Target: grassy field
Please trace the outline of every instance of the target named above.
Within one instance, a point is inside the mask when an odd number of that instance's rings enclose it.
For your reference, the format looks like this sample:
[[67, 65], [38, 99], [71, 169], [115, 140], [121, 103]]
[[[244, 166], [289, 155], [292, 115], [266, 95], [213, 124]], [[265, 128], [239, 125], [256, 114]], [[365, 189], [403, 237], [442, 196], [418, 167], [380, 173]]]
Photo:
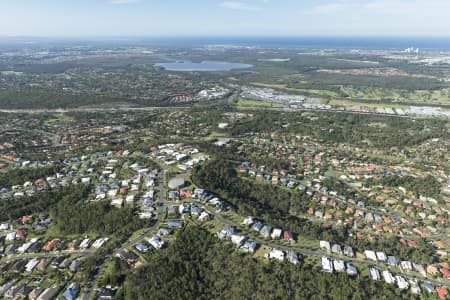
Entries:
[[76, 120], [74, 118], [69, 116], [66, 114], [57, 114], [59, 115], [55, 115], [51, 118], [46, 120], [45, 122], [48, 126], [49, 125], [59, 122], [71, 122]]
[[65, 234], [61, 233], [56, 225], [52, 225], [51, 227], [50, 225], [44, 235], [39, 235], [38, 237], [42, 238], [45, 240], [49, 240], [57, 238], [64, 239], [70, 239], [70, 240], [83, 238], [87, 236], [92, 240], [97, 239], [101, 237], [103, 237], [97, 233], [89, 232], [88, 232], [81, 234]]
[[[221, 137], [229, 137], [229, 134], [225, 132], [212, 131], [210, 135], [208, 137], [209, 139], [213, 139]], [[200, 154], [203, 155], [205, 154]]]
[[246, 107], [264, 107], [283, 108], [284, 106], [280, 104], [276, 103], [259, 101], [254, 100], [240, 99], [239, 99], [237, 103], [237, 106]]
[[5, 76], [19, 76], [23, 75], [23, 72], [9, 71], [1, 71], [0, 73]]
[[[344, 95], [352, 99], [359, 99], [369, 101], [389, 100], [395, 103], [415, 103], [423, 105], [431, 104], [440, 105], [450, 105], [450, 88], [448, 88], [437, 90], [407, 90], [376, 87], [356, 87], [340, 85], [336, 85], [343, 93], [339, 93], [334, 91], [317, 89], [306, 89], [289, 87], [285, 84], [281, 84], [279, 83], [273, 84], [258, 82], [252, 82], [251, 85], [255, 86], [282, 90], [287, 92], [304, 93], [315, 95], [318, 97], [338, 97]], [[373, 106], [365, 105], [371, 107], [388, 107], [386, 106]], [[388, 106], [392, 108], [396, 106]]]
[[346, 86], [341, 86], [340, 89], [351, 98], [360, 98], [366, 100], [371, 100], [376, 101], [388, 99], [399, 103], [404, 102], [414, 103], [426, 105], [427, 104], [450, 104], [450, 89], [432, 90], [418, 90], [412, 91], [393, 89], [389, 89], [373, 87], [362, 88], [354, 88]]
[[277, 89], [284, 89], [288, 87], [284, 84], [271, 84], [256, 82], [252, 82], [251, 84], [255, 86], [270, 88]]
[[375, 102], [371, 103], [361, 102], [349, 100], [340, 100], [334, 99], [329, 101], [325, 101], [325, 103], [330, 105], [351, 106], [360, 106], [372, 108], [397, 108], [406, 109], [410, 107], [407, 105], [398, 104], [394, 103], [385, 103]]
[[257, 82], [252, 82], [251, 84], [255, 86], [262, 87], [277, 89], [280, 89], [288, 92], [303, 93], [314, 94], [318, 96], [336, 97], [339, 95], [335, 92], [326, 90], [310, 89], [304, 89], [287, 87], [287, 85], [285, 84], [269, 84]]

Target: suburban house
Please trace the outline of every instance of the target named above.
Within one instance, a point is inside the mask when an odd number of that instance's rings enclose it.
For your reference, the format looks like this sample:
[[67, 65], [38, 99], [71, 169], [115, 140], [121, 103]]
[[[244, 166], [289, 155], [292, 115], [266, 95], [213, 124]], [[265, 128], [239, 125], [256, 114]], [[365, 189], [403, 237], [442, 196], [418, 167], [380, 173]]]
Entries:
[[327, 251], [331, 251], [331, 246], [329, 242], [327, 241], [323, 241], [323, 240], [319, 242], [319, 247], [322, 249], [326, 249]]
[[149, 239], [148, 238], [148, 242], [156, 249], [161, 249], [164, 245], [165, 244], [164, 241], [162, 241], [158, 235], [156, 235]]
[[63, 297], [67, 300], [76, 300], [80, 292], [80, 286], [76, 284], [72, 283], [68, 288], [63, 294]]
[[375, 252], [370, 250], [366, 250], [364, 251], [366, 258], [367, 258], [374, 261], [377, 261], [377, 257]]
[[248, 237], [244, 236], [233, 234], [231, 237], [231, 239], [232, 243], [239, 247], [240, 246], [244, 243], [247, 238]]
[[345, 270], [345, 264], [343, 260], [335, 259], [334, 261], [333, 259], [333, 263], [334, 269], [338, 272], [344, 272]]
[[275, 249], [272, 249], [272, 250], [269, 255], [270, 260], [271, 259], [274, 259], [282, 261], [285, 259], [285, 255], [284, 251]]
[[398, 262], [395, 256], [388, 256], [387, 263], [391, 266], [395, 266], [395, 268], [398, 264]]
[[333, 244], [332, 248], [331, 249], [332, 253], [339, 254], [337, 255], [342, 255], [343, 253], [340, 245], [338, 244]]
[[333, 268], [333, 264], [332, 259], [328, 258], [329, 257], [322, 256], [321, 260], [322, 264], [322, 268], [324, 271], [332, 273], [334, 269]]
[[265, 238], [269, 238], [272, 231], [272, 228], [270, 226], [266, 225], [264, 225], [260, 232], [261, 235]]
[[298, 253], [294, 251], [287, 251], [286, 256], [290, 263], [294, 264], [295, 265], [299, 263], [298, 257]]
[[376, 280], [376, 281], [380, 280], [380, 274], [379, 270], [375, 269], [377, 268], [371, 267], [370, 269], [370, 273], [372, 280]]
[[285, 241], [287, 241], [291, 243], [295, 242], [294, 237], [292, 232], [288, 231], [284, 231], [283, 233], [283, 237]]
[[244, 252], [253, 253], [256, 251], [257, 245], [255, 242], [246, 241], [242, 247], [241, 248]]
[[274, 229], [273, 230], [271, 236], [272, 239], [279, 239], [281, 237], [282, 231], [281, 229], [276, 228]]
[[344, 246], [344, 255], [351, 257], [354, 257], [354, 252], [352, 248], [353, 247], [348, 246]]
[[358, 273], [357, 268], [352, 265], [348, 263], [346, 264], [347, 266], [346, 271], [349, 276], [356, 276]]
[[409, 288], [409, 284], [402, 276], [398, 275], [396, 276], [395, 277], [395, 278], [397, 282], [398, 288], [403, 289], [407, 289]]
[[255, 223], [252, 225], [252, 229], [258, 232], [260, 232], [264, 226], [264, 225], [258, 222], [259, 223]]
[[391, 284], [395, 283], [395, 279], [392, 275], [390, 271], [386, 270], [385, 269], [382, 273], [382, 275], [386, 283]]

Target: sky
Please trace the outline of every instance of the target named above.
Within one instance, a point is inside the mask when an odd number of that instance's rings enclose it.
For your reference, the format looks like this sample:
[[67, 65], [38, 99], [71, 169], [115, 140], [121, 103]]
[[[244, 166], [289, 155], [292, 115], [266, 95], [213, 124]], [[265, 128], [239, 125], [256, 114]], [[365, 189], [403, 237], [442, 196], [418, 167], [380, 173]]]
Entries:
[[80, 37], [113, 36], [251, 36], [404, 36], [445, 37], [450, 36], [450, 0], [228, 0], [49, 0], [0, 0], [0, 36]]

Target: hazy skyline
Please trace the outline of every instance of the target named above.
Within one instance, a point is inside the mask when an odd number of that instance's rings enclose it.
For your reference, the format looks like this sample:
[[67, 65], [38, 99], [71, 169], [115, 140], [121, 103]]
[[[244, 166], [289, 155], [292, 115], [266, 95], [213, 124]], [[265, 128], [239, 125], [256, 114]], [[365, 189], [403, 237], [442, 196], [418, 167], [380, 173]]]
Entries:
[[317, 0], [312, 1], [298, 0], [253, 0], [231, 1], [209, 0], [83, 0], [72, 1], [66, 0], [0, 0], [0, 36], [47, 36], [51, 37], [92, 36], [241, 36], [249, 35], [256, 36], [450, 36], [450, 19], [448, 15], [450, 8], [450, 0]]

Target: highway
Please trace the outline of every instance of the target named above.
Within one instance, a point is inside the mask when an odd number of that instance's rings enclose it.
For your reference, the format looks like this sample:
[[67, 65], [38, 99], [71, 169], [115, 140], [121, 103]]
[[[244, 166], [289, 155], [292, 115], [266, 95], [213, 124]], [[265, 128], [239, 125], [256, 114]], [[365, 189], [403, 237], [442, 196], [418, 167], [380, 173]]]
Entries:
[[[122, 112], [127, 111], [131, 112], [134, 111], [138, 112], [141, 111], [146, 112], [146, 111], [169, 110], [188, 110], [197, 106], [172, 106], [150, 107], [135, 107], [121, 106], [119, 107], [88, 107], [56, 109], [0, 109], [0, 113], [57, 113], [80, 112]], [[263, 110], [287, 112], [306, 111], [322, 112], [327, 111], [332, 112], [345, 113], [369, 115], [379, 115], [413, 119], [422, 118], [427, 118], [432, 117], [436, 118], [439, 116], [423, 115], [404, 115], [370, 112], [343, 110], [335, 108], [325, 109], [300, 107], [302, 108], [291, 108], [287, 107], [281, 108], [259, 107], [252, 107], [236, 106], [236, 110]], [[235, 98], [237, 94], [233, 94], [226, 99], [229, 106]], [[207, 108], [217, 106], [217, 103], [213, 102], [211, 103], [200, 106], [200, 107]]]

